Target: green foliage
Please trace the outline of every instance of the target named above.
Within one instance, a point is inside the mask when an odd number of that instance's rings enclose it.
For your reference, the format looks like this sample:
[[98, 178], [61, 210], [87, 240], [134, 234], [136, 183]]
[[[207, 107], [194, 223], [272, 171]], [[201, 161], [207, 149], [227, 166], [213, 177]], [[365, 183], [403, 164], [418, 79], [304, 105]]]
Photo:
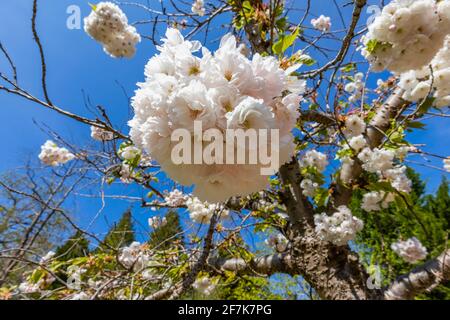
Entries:
[[366, 49], [368, 52], [369, 53], [374, 53], [377, 51], [382, 50], [386, 48], [388, 48], [392, 46], [390, 43], [381, 42], [376, 39], [370, 39], [366, 45]]
[[148, 243], [150, 247], [156, 247], [160, 250], [168, 249], [175, 244], [179, 244], [183, 242], [182, 229], [178, 213], [175, 211], [169, 211], [166, 216], [167, 223], [153, 231], [150, 236]]
[[67, 240], [63, 245], [57, 248], [55, 252], [57, 257], [59, 261], [67, 261], [75, 258], [87, 256], [89, 252], [89, 241], [85, 238], [83, 233], [81, 231], [77, 231], [74, 235]]
[[345, 66], [341, 68], [341, 71], [345, 73], [348, 73], [352, 71], [356, 70], [357, 66], [355, 63], [350, 63]]
[[300, 32], [300, 28], [298, 27], [297, 27], [294, 32], [288, 35], [284, 34], [280, 35], [277, 41], [273, 44], [272, 49], [273, 53], [278, 55], [282, 55], [289, 47], [293, 45], [298, 36]]
[[232, 273], [229, 273], [226, 279], [217, 290], [217, 295], [219, 299], [226, 300], [264, 300], [268, 299], [273, 300], [278, 300], [283, 298], [281, 296], [271, 292], [268, 278], [244, 276], [238, 276]]
[[99, 249], [103, 251], [107, 251], [111, 249], [118, 249], [122, 247], [127, 246], [132, 243], [135, 239], [135, 233], [133, 229], [132, 214], [130, 210], [127, 210], [123, 215], [118, 223], [114, 225], [105, 237], [102, 244], [100, 244]]
[[[448, 181], [444, 179], [435, 195], [425, 195], [425, 184], [416, 172], [409, 168], [407, 174], [412, 182], [412, 192], [404, 199], [399, 198], [387, 209], [377, 212], [367, 213], [361, 209], [361, 192], [356, 192], [351, 205], [354, 214], [363, 218], [365, 224], [356, 241], [359, 247], [359, 252], [364, 262], [368, 268], [376, 265], [380, 266], [384, 285], [386, 285], [400, 275], [407, 273], [414, 267], [404, 261], [390, 249], [390, 245], [401, 238], [405, 239], [413, 236], [417, 237], [428, 250], [430, 258], [438, 256], [447, 246], [450, 221], [450, 198]], [[433, 292], [420, 295], [418, 299], [450, 299], [450, 287], [448, 282], [436, 288]], [[407, 203], [403, 200], [407, 199]]]

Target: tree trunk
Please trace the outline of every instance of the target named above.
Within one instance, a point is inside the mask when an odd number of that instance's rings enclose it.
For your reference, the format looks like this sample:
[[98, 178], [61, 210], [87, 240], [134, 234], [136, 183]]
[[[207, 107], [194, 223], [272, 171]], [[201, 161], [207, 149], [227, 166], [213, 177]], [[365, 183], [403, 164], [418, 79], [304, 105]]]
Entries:
[[307, 228], [302, 234], [294, 240], [292, 252], [292, 262], [293, 266], [316, 291], [322, 299], [343, 300], [355, 300], [378, 299], [382, 298], [380, 290], [370, 290], [367, 285], [367, 281], [369, 277], [359, 260], [357, 254], [353, 253], [348, 246], [343, 246], [339, 247], [318, 239], [313, 229]]

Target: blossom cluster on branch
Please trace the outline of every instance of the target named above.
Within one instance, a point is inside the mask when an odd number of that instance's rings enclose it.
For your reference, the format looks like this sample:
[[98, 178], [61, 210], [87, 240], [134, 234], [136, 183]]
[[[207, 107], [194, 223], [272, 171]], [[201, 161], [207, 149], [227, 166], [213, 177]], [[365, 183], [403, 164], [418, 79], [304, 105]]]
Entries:
[[94, 39], [102, 44], [105, 52], [114, 58], [125, 57], [133, 57], [136, 51], [135, 45], [142, 40], [140, 36], [137, 32], [136, 28], [128, 24], [128, 19], [121, 9], [113, 3], [109, 2], [101, 2], [96, 5], [92, 6], [93, 9], [89, 16], [84, 19], [84, 30]]
[[442, 48], [438, 52], [431, 62], [429, 66], [425, 66], [417, 70], [411, 70], [400, 75], [399, 87], [405, 90], [403, 97], [405, 100], [413, 102], [420, 102], [432, 93], [433, 101], [433, 106], [440, 108], [445, 107], [450, 105], [450, 37], [447, 37]]
[[221, 219], [225, 219], [229, 216], [230, 212], [228, 210], [224, 209], [223, 205], [216, 203], [210, 203], [201, 201], [198, 197], [191, 197], [186, 201], [186, 205], [190, 214], [190, 218], [195, 222], [200, 223], [209, 223], [215, 212], [219, 214]]
[[403, 259], [407, 262], [412, 264], [424, 259], [428, 255], [427, 250], [422, 244], [415, 236], [404, 241], [400, 240], [396, 242], [391, 245], [391, 249], [399, 255]]
[[66, 148], [58, 147], [52, 140], [47, 140], [41, 147], [41, 151], [38, 157], [45, 165], [53, 166], [57, 166], [61, 164], [64, 164], [69, 161], [75, 158], [75, 155], [70, 152]]
[[195, 0], [192, 5], [191, 9], [192, 13], [196, 14], [200, 16], [204, 16], [206, 11], [204, 7], [204, 1], [202, 0]]
[[[219, 49], [213, 54], [198, 42], [185, 40], [177, 29], [168, 29], [162, 46], [158, 47], [160, 53], [150, 59], [145, 69], [146, 82], [140, 83], [132, 102], [135, 115], [129, 123], [131, 129], [130, 134], [134, 143], [145, 151], [160, 164], [163, 170], [174, 180], [183, 185], [195, 185], [194, 194], [204, 200], [212, 202], [223, 201], [232, 196], [244, 196], [265, 188], [268, 184], [267, 176], [261, 175], [260, 170], [263, 166], [260, 160], [255, 164], [222, 164], [218, 161], [212, 164], [174, 164], [171, 158], [173, 148], [179, 143], [171, 141], [171, 133], [177, 129], [186, 129], [191, 133], [192, 145], [191, 150], [195, 150], [195, 140], [200, 141], [204, 147], [210, 145], [203, 135], [199, 136], [195, 133], [194, 122], [201, 122], [203, 133], [209, 128], [224, 136], [227, 129], [242, 130], [254, 129], [279, 130], [279, 143], [280, 165], [290, 159], [293, 154], [294, 147], [292, 130], [299, 115], [298, 108], [306, 82], [291, 75], [301, 64], [296, 64], [283, 71], [276, 58], [255, 54], [251, 60], [244, 55], [234, 36], [228, 34], [222, 38]], [[257, 153], [257, 150], [245, 150], [248, 160], [250, 152]], [[202, 57], [194, 55], [201, 49]], [[241, 146], [235, 146], [235, 153]], [[268, 140], [267, 149], [271, 146]], [[218, 154], [213, 157], [218, 160]]]
[[363, 45], [362, 54], [370, 62], [372, 70], [379, 71], [386, 69], [396, 73], [400, 73], [421, 68], [429, 63], [442, 46], [445, 36], [450, 33], [450, 3], [446, 1], [426, 0], [394, 0], [383, 8], [381, 13], [368, 28], [368, 32], [362, 38]]
[[314, 215], [315, 229], [318, 235], [325, 241], [331, 242], [336, 245], [341, 246], [346, 245], [349, 240], [353, 240], [358, 232], [362, 230], [363, 226], [363, 221], [353, 215], [349, 208], [345, 206], [339, 206], [336, 212], [330, 216], [325, 213]]
[[323, 32], [327, 32], [330, 30], [331, 26], [331, 18], [323, 15], [320, 15], [318, 18], [314, 19], [311, 20], [311, 23], [314, 28]]
[[109, 141], [114, 139], [114, 133], [98, 127], [96, 126], [91, 126], [91, 136], [94, 140], [101, 141]]

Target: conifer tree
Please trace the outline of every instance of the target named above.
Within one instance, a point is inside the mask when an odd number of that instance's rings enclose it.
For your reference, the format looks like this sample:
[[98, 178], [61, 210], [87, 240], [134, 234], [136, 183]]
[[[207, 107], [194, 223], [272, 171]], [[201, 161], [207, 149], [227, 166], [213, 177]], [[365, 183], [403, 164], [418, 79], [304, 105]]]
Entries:
[[131, 210], [127, 210], [122, 216], [118, 222], [114, 224], [105, 237], [102, 244], [100, 244], [99, 249], [102, 251], [107, 251], [111, 249], [118, 249], [128, 245], [135, 241], [135, 233], [133, 228], [132, 215]]
[[80, 257], [87, 256], [89, 253], [89, 242], [81, 231], [77, 231], [74, 235], [67, 240], [64, 244], [56, 249], [55, 253], [58, 260], [65, 261]]
[[[414, 267], [405, 262], [390, 248], [390, 244], [401, 238], [417, 237], [427, 249], [430, 256], [436, 256], [445, 249], [448, 240], [450, 209], [450, 198], [448, 181], [444, 178], [435, 195], [425, 195], [425, 184], [414, 170], [408, 168], [407, 174], [412, 182], [412, 191], [410, 195], [411, 203], [400, 200], [391, 204], [389, 208], [375, 212], [366, 212], [361, 209], [361, 196], [356, 194], [351, 204], [355, 214], [365, 219], [365, 225], [357, 240], [358, 251], [370, 270], [376, 267], [380, 268], [384, 285], [390, 282], [397, 276], [408, 272]], [[422, 294], [416, 298], [422, 299], [450, 299], [450, 283], [443, 283], [430, 293]]]
[[156, 229], [150, 234], [150, 238], [148, 242], [151, 247], [157, 247], [160, 249], [168, 249], [173, 246], [179, 244], [183, 243], [182, 227], [181, 227], [179, 215], [176, 211], [169, 211], [165, 216], [167, 223], [164, 225]]

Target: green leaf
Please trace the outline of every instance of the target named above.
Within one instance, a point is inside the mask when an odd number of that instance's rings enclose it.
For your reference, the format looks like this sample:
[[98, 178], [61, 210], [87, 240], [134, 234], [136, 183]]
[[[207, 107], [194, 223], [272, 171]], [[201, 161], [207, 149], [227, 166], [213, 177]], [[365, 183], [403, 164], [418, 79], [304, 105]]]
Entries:
[[46, 273], [45, 273], [43, 269], [42, 269], [39, 268], [34, 270], [30, 278], [31, 283], [35, 283], [35, 284], [44, 277]]
[[96, 11], [97, 9], [97, 5], [89, 3], [88, 3], [90, 7], [91, 7], [93, 11]]
[[307, 66], [311, 66], [315, 64], [316, 62], [316, 60], [315, 60], [308, 56], [309, 57], [302, 57], [299, 59], [299, 63], [300, 62], [305, 65]]
[[388, 48], [392, 46], [390, 43], [385, 42], [381, 42], [376, 39], [370, 39], [366, 44], [366, 48], [367, 52], [371, 54], [379, 50], [383, 50], [384, 48]]
[[419, 106], [418, 112], [421, 114], [428, 112], [428, 110], [432, 107], [435, 100], [435, 98], [433, 97], [427, 97]]
[[242, 5], [242, 8], [245, 10], [251, 11], [253, 8], [250, 2], [251, 1], [244, 1]]
[[296, 29], [292, 34], [288, 35], [280, 35], [279, 39], [273, 44], [272, 49], [273, 53], [280, 55], [284, 53], [289, 47], [293, 45], [299, 34], [300, 30], [299, 26], [298, 25]]
[[424, 123], [417, 121], [412, 121], [410, 122], [406, 125], [410, 128], [420, 129], [424, 129], [426, 125]]
[[317, 190], [315, 196], [314, 195], [314, 200], [318, 207], [322, 207], [325, 206], [328, 200], [329, 196], [328, 190], [323, 188], [321, 188]]
[[275, 24], [276, 24], [276, 27], [280, 30], [284, 30], [286, 28], [287, 22], [287, 18], [285, 17], [278, 19]]
[[354, 63], [350, 63], [342, 68], [341, 69], [342, 72], [347, 73], [348, 73], [356, 69], [356, 64]]

